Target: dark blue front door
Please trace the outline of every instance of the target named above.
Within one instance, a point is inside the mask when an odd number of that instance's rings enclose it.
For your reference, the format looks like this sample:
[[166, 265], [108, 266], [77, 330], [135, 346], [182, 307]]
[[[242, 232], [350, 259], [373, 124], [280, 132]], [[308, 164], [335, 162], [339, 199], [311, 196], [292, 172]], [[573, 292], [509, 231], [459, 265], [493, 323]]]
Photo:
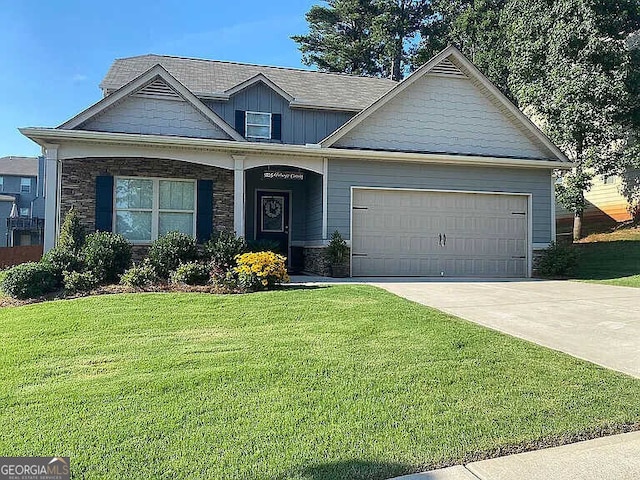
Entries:
[[259, 191], [257, 193], [257, 217], [256, 240], [264, 240], [272, 242], [278, 247], [276, 252], [289, 257], [289, 214], [290, 196], [289, 192], [283, 191]]

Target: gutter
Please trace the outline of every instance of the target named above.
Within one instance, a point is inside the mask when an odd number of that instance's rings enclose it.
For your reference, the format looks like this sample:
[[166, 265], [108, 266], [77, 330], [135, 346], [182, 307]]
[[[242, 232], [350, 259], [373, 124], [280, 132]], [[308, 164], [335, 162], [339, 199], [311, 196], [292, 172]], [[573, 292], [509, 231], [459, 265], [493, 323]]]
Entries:
[[23, 134], [45, 148], [47, 144], [74, 141], [110, 144], [122, 144], [181, 148], [190, 147], [196, 149], [223, 151], [232, 154], [242, 154], [249, 155], [259, 153], [270, 155], [294, 155], [299, 157], [376, 160], [464, 165], [560, 169], [572, 169], [573, 163], [554, 160], [506, 158], [502, 157], [404, 152], [363, 150], [323, 147], [317, 144], [297, 145], [290, 145], [266, 143], [240, 142], [236, 141], [156, 135], [148, 135], [60, 129], [54, 128], [25, 127], [18, 130]]

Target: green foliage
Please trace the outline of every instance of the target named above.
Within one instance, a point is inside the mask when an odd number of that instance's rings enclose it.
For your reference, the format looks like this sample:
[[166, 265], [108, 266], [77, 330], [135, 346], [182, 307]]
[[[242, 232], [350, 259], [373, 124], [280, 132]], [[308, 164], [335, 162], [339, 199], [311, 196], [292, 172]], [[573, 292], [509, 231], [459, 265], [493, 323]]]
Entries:
[[346, 263], [347, 258], [349, 251], [349, 249], [346, 242], [342, 236], [339, 231], [336, 230], [332, 235], [326, 251], [326, 255], [330, 263], [338, 265]]
[[236, 265], [235, 257], [247, 251], [247, 244], [243, 237], [237, 237], [233, 231], [221, 231], [204, 245], [205, 257], [215, 267], [224, 271], [228, 271]]
[[574, 272], [578, 264], [578, 253], [575, 247], [571, 245], [560, 245], [554, 242], [546, 249], [538, 260], [537, 267], [537, 272], [540, 276], [547, 277], [568, 277]]
[[179, 265], [175, 271], [171, 272], [170, 277], [170, 281], [175, 284], [198, 285], [206, 285], [208, 282], [210, 277], [209, 273], [209, 269], [206, 265], [196, 262], [189, 262]]
[[556, 185], [556, 198], [563, 207], [572, 212], [582, 215], [586, 207], [584, 193], [591, 188], [593, 176], [591, 173], [576, 169], [563, 175], [562, 182]]
[[135, 288], [140, 288], [152, 285], [158, 280], [154, 268], [146, 258], [145, 261], [140, 264], [135, 264], [123, 273], [119, 282], [123, 285]]
[[416, 46], [417, 37], [428, 37], [430, 27], [437, 19], [432, 10], [430, 0], [404, 0], [400, 2], [393, 0], [327, 0], [327, 6], [314, 5], [305, 16], [310, 30], [307, 35], [296, 35], [291, 37], [299, 46], [305, 65], [316, 65], [320, 70], [365, 75], [390, 77], [398, 81], [412, 68], [411, 56]]
[[198, 252], [196, 242], [194, 238], [186, 234], [175, 231], [170, 232], [154, 241], [149, 248], [148, 258], [156, 273], [162, 279], [168, 279], [171, 272], [177, 268], [182, 263], [186, 263], [197, 260], [198, 256]]
[[82, 251], [82, 253], [87, 269], [93, 272], [96, 278], [100, 284], [117, 282], [120, 275], [131, 265], [132, 253], [132, 246], [122, 235], [109, 232], [97, 232], [87, 236], [85, 245]]
[[95, 275], [90, 271], [85, 272], [65, 271], [63, 274], [63, 283], [65, 292], [70, 294], [89, 291], [95, 288], [99, 283]]
[[8, 270], [2, 284], [2, 290], [8, 295], [15, 298], [22, 299], [35, 298], [54, 291], [59, 287], [60, 281], [58, 272], [50, 265], [43, 262], [27, 262], [13, 267]]
[[81, 223], [77, 213], [74, 207], [72, 207], [66, 215], [61, 227], [60, 233], [57, 246], [60, 249], [68, 252], [77, 253], [81, 250], [84, 244], [86, 236], [86, 231], [84, 227]]
[[247, 242], [247, 252], [257, 252], [268, 251], [277, 252], [280, 248], [279, 242], [273, 240], [265, 239], [260, 239], [258, 240], [251, 240]]
[[69, 249], [58, 246], [50, 250], [42, 257], [41, 262], [51, 265], [59, 274], [61, 279], [63, 272], [82, 272], [84, 269], [84, 263], [79, 253]]

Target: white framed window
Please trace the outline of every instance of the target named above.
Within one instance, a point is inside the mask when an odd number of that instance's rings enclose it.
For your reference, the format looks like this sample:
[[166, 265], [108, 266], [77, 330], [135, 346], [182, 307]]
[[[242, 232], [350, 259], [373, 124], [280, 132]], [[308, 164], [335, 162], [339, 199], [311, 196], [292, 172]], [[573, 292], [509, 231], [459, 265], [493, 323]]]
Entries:
[[4, 190], [4, 177], [2, 176], [0, 176], [0, 192], [3, 192]]
[[616, 176], [612, 175], [603, 175], [602, 178], [603, 184], [607, 185], [612, 184], [614, 184], [616, 180]]
[[271, 139], [271, 113], [257, 112], [253, 112], [247, 111], [245, 119], [246, 124], [245, 127], [245, 133], [247, 138], [262, 139]]
[[196, 217], [195, 207], [196, 203], [196, 180], [189, 180], [133, 177], [116, 177], [114, 183], [115, 192], [114, 197], [114, 231], [121, 234], [133, 243], [148, 243], [171, 231], [178, 231], [195, 237]]
[[23, 193], [30, 193], [31, 191], [31, 178], [26, 177], [22, 177], [21, 180], [20, 192]]
[[20, 217], [29, 217], [30, 215], [30, 207], [20, 207], [19, 212]]

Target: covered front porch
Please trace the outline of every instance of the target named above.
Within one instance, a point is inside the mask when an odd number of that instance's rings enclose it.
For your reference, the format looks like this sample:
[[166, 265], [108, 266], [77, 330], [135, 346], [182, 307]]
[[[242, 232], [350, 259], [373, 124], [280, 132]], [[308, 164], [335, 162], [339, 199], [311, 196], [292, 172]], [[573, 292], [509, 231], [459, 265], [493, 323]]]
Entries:
[[[235, 227], [238, 233], [243, 232], [247, 242], [255, 248], [260, 248], [276, 251], [288, 257], [288, 267], [291, 272], [298, 273], [305, 271], [321, 274], [325, 273], [321, 256], [327, 235], [326, 231], [325, 178], [322, 171], [316, 171], [306, 168], [280, 164], [269, 164], [248, 167], [242, 170], [243, 180], [243, 191], [242, 228]], [[236, 199], [241, 193], [236, 191]]]

